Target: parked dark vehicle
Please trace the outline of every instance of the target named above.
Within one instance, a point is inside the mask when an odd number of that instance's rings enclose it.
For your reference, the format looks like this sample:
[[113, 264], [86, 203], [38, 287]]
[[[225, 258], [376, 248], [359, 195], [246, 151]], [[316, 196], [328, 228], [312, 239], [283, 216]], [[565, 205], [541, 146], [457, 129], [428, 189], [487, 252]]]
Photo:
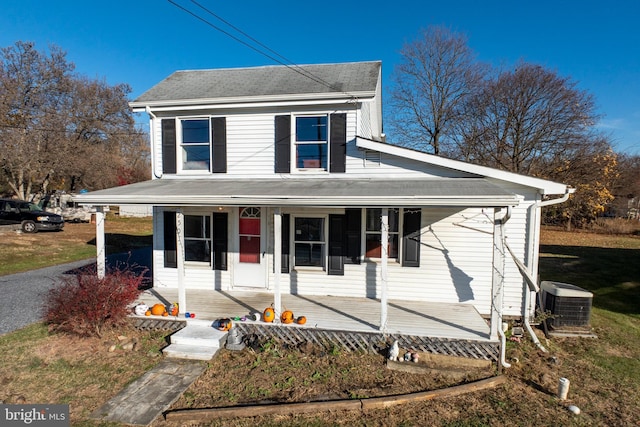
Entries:
[[14, 225], [19, 224], [24, 232], [29, 233], [34, 233], [38, 231], [48, 230], [59, 231], [63, 229], [64, 225], [64, 219], [59, 215], [44, 211], [37, 205], [26, 201], [9, 199], [0, 199], [0, 225]]

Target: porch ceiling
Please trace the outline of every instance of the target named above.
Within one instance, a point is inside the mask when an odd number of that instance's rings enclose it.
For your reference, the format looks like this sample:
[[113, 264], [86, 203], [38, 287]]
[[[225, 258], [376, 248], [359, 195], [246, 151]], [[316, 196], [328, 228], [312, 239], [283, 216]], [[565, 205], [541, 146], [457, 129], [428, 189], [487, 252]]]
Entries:
[[83, 194], [74, 197], [74, 201], [82, 204], [103, 205], [134, 204], [148, 204], [160, 206], [244, 206], [248, 205], [269, 206], [339, 207], [382, 206], [401, 206], [414, 207], [437, 206], [482, 207], [501, 207], [518, 205], [518, 199], [516, 195], [482, 178], [369, 179], [324, 178], [320, 179], [305, 178], [245, 179], [217, 179], [211, 178], [189, 179], [165, 179], [152, 180]]

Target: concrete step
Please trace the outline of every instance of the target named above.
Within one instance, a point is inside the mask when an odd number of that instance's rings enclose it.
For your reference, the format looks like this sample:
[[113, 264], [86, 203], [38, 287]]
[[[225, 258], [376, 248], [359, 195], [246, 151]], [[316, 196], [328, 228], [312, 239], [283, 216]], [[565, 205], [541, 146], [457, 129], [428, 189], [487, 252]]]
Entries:
[[173, 358], [197, 360], [202, 360], [206, 361], [211, 359], [218, 351], [219, 347], [210, 347], [198, 345], [178, 344], [173, 343], [162, 350], [164, 355], [169, 358]]
[[170, 343], [205, 347], [218, 348], [223, 347], [226, 341], [227, 332], [219, 331], [211, 326], [196, 324], [188, 324], [188, 325], [170, 336]]
[[189, 323], [184, 327], [170, 336], [170, 345], [162, 350], [164, 355], [171, 358], [176, 358], [202, 360], [210, 360], [216, 353], [226, 342], [227, 333], [218, 330], [212, 327], [210, 323]]

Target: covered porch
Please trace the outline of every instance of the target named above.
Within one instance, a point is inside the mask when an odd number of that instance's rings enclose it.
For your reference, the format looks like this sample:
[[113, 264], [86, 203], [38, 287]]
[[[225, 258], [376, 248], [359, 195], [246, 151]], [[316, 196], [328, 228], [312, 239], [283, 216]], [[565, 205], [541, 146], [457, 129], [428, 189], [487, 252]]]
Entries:
[[[386, 326], [380, 326], [381, 301], [374, 299], [325, 296], [311, 296], [282, 294], [282, 308], [291, 310], [296, 317], [305, 316], [307, 321], [304, 326], [295, 324], [285, 325], [294, 328], [310, 328], [372, 333], [381, 333], [387, 335], [404, 335], [490, 342], [490, 329], [486, 320], [482, 318], [472, 304], [447, 304], [428, 302], [397, 300], [388, 300], [388, 314]], [[265, 292], [202, 290], [186, 290], [190, 313], [194, 313], [197, 321], [211, 322], [221, 318], [241, 318], [254, 313], [261, 313], [273, 304], [275, 295]], [[140, 300], [151, 307], [155, 302], [167, 305], [178, 301], [178, 289], [152, 288], [144, 292]], [[241, 320], [239, 322], [269, 325], [261, 321]], [[182, 311], [181, 320], [186, 320]]]

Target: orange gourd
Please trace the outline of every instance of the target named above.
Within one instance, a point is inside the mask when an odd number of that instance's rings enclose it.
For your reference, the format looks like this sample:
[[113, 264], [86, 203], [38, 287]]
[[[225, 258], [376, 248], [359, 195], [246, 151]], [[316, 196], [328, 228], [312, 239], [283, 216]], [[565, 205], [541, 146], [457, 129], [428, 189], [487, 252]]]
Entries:
[[164, 314], [166, 312], [166, 308], [163, 304], [157, 303], [158, 304], [154, 304], [151, 308], [151, 314], [160, 316]]
[[265, 309], [263, 313], [263, 320], [270, 323], [274, 321], [275, 317], [275, 312], [273, 308], [271, 307], [269, 307]]
[[288, 324], [293, 323], [294, 319], [294, 317], [293, 312], [289, 310], [284, 310], [286, 311], [282, 312], [280, 319], [282, 323]]
[[145, 315], [145, 316], [149, 316], [151, 315], [151, 311], [150, 310], [146, 310]]
[[231, 319], [228, 318], [218, 319], [218, 324], [217, 326], [218, 330], [223, 331], [228, 331], [232, 328], [232, 323]]
[[296, 320], [297, 323], [301, 325], [303, 325], [305, 324], [307, 320], [305, 316], [299, 316]]

